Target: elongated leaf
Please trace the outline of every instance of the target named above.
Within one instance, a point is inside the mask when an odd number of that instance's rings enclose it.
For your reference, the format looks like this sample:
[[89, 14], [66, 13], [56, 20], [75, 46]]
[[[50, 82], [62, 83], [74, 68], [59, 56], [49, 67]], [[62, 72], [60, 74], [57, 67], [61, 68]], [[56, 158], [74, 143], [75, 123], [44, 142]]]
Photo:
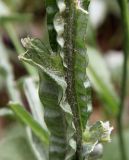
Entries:
[[60, 58], [50, 53], [49, 49], [46, 49], [44, 45], [39, 40], [33, 39], [28, 39], [23, 39], [23, 43], [27, 50], [24, 56], [20, 56], [20, 59], [33, 65], [39, 69], [40, 79], [39, 93], [42, 104], [43, 103], [45, 115], [44, 114], [46, 124], [48, 128], [51, 133], [50, 142], [50, 148], [49, 159], [52, 160], [59, 160], [61, 159], [70, 160], [74, 153], [76, 148], [76, 144], [72, 138], [73, 134], [74, 134], [74, 130], [72, 122], [72, 113], [70, 107], [67, 102], [66, 99], [66, 94], [65, 96], [66, 88], [67, 86], [63, 76], [63, 72]]
[[31, 20], [32, 19], [32, 15], [30, 14], [22, 14], [24, 15], [16, 13], [14, 14], [9, 15], [5, 15], [1, 16], [0, 14], [0, 23], [1, 25], [8, 22], [21, 22], [22, 23], [26, 21], [26, 22]]
[[119, 100], [114, 88], [111, 81], [111, 77], [109, 72], [107, 68], [103, 59], [99, 53], [99, 52], [91, 48], [88, 48], [88, 54], [90, 61], [90, 63], [87, 71], [89, 79], [90, 79], [93, 85], [93, 86], [97, 92], [104, 102], [105, 102], [107, 111], [111, 114], [115, 114], [116, 115], [118, 111], [118, 106]]
[[78, 8], [77, 17], [77, 22], [76, 37], [75, 48], [76, 46], [75, 59], [75, 67], [74, 65], [75, 71], [75, 83], [77, 98], [79, 106], [81, 112], [81, 116], [82, 120], [83, 129], [85, 129], [86, 123], [90, 114], [92, 110], [91, 99], [90, 88], [90, 84], [88, 78], [86, 74], [86, 69], [88, 62], [88, 58], [87, 56], [85, 42], [86, 34], [87, 18], [88, 18], [87, 14], [82, 11], [79, 9]]
[[62, 58], [64, 67], [65, 69], [65, 77], [67, 84], [67, 95], [68, 103], [69, 103], [73, 114], [75, 127], [76, 129], [75, 138], [77, 143], [76, 158], [78, 159], [82, 159], [82, 132], [84, 131], [88, 117], [91, 111], [90, 95], [89, 90], [89, 83], [86, 76], [86, 68], [87, 60], [86, 56], [85, 39], [86, 33], [87, 15], [87, 11], [82, 8], [81, 7], [81, 1], [71, 1], [57, 0], [58, 8], [59, 8], [59, 12], [56, 16], [54, 22], [55, 28], [57, 32], [57, 41], [61, 49], [60, 50], [60, 54]]
[[35, 154], [36, 159], [39, 160], [48, 160], [48, 146], [42, 143], [42, 141], [36, 136], [35, 135], [32, 131], [30, 127], [25, 128], [27, 129], [26, 132], [27, 130], [27, 135], [29, 142], [34, 154]]
[[[79, 112], [73, 117], [76, 117], [76, 115], [79, 115], [79, 118], [82, 124], [82, 130], [85, 129], [86, 122], [91, 111], [92, 110], [90, 98], [90, 86], [86, 73], [87, 59], [85, 42], [86, 32], [87, 20], [88, 16], [87, 15], [87, 11], [81, 8], [81, 2], [79, 5], [76, 0], [77, 5], [76, 8], [72, 2], [66, 2], [59, 0], [57, 2], [59, 9], [59, 14], [56, 15], [54, 22], [55, 28], [57, 32], [57, 40], [62, 50], [61, 51], [60, 55], [62, 56], [63, 60], [64, 67], [66, 67], [68, 71], [73, 70], [74, 74], [73, 75], [74, 78], [73, 91], [76, 96], [77, 105], [74, 109], [72, 108], [73, 112]], [[74, 58], [71, 61], [70, 58], [66, 58], [70, 55], [68, 54], [73, 54], [70, 56]], [[69, 75], [66, 79], [70, 79], [71, 75]], [[71, 69], [70, 66], [70, 65], [74, 67]], [[72, 19], [69, 18], [72, 16]], [[71, 30], [69, 29], [71, 26]], [[71, 37], [73, 38], [71, 41]], [[77, 110], [75, 111], [73, 111], [73, 110]]]
[[20, 104], [11, 102], [10, 101], [9, 105], [11, 108], [20, 119], [20, 120], [30, 127], [37, 136], [38, 137], [39, 137], [41, 141], [47, 145], [48, 145], [49, 141], [48, 140], [48, 132], [45, 132], [47, 131], [43, 129], [32, 117]]
[[9, 94], [11, 100], [17, 101], [21, 102], [20, 92], [19, 92], [17, 87], [16, 84], [15, 79], [14, 81], [14, 76], [11, 64], [10, 63], [8, 55], [4, 46], [0, 37], [0, 65], [4, 72], [4, 76], [7, 87], [7, 90]]
[[[33, 79], [31, 78], [25, 78], [24, 83], [24, 88], [25, 94], [29, 103], [33, 118], [47, 131], [48, 131], [46, 125], [44, 121], [44, 115], [43, 111], [44, 111], [43, 107], [39, 99], [38, 93], [38, 89]], [[30, 128], [28, 126], [27, 131], [29, 140], [33, 150], [38, 160], [47, 160], [48, 158], [48, 146], [42, 143], [38, 137], [34, 135]]]
[[32, 113], [32, 115], [37, 122], [47, 131], [47, 129], [46, 125], [44, 121], [44, 110], [43, 106], [40, 101], [38, 93], [38, 87], [35, 82], [32, 78], [28, 77], [29, 78], [25, 78], [23, 84], [25, 94], [27, 98], [28, 104], [29, 102], [30, 109]]
[[20, 22], [24, 22], [32, 19], [32, 15], [28, 13], [24, 14], [14, 13], [11, 12], [9, 7], [6, 5], [4, 1], [0, 1], [0, 24], [6, 23], [9, 22], [16, 22], [16, 21]]

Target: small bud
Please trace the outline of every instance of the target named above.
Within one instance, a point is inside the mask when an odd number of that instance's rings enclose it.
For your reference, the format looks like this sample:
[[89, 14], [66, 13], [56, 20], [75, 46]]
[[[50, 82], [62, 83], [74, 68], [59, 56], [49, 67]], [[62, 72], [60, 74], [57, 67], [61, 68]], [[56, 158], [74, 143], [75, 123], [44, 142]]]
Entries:
[[113, 129], [113, 127], [110, 127], [110, 125], [109, 121], [105, 122], [102, 122], [101, 120], [101, 124], [103, 129], [102, 133], [103, 131], [101, 139], [102, 142], [111, 142], [111, 140], [110, 136]]
[[30, 48], [32, 39], [29, 37], [25, 38], [23, 38], [22, 37], [21, 42], [23, 46], [23, 47], [28, 48]]
[[103, 149], [98, 150], [98, 147], [100, 146], [97, 146], [98, 144], [106, 142], [111, 142], [111, 140], [110, 136], [113, 129], [113, 127], [110, 127], [110, 123], [108, 121], [106, 122], [99, 121], [94, 124], [95, 125], [89, 126], [87, 127], [83, 134], [83, 156], [86, 158], [90, 156], [92, 157], [96, 155], [97, 157], [97, 154], [100, 155], [99, 151], [100, 153], [102, 150]]
[[[99, 121], [97, 122], [92, 126], [90, 127], [90, 131], [92, 139], [96, 139], [97, 138], [100, 143], [101, 142], [110, 142], [111, 140], [110, 136], [111, 134], [112, 129], [113, 131], [113, 127], [110, 127], [110, 123], [108, 121], [106, 122]], [[93, 137], [97, 137], [95, 138]]]

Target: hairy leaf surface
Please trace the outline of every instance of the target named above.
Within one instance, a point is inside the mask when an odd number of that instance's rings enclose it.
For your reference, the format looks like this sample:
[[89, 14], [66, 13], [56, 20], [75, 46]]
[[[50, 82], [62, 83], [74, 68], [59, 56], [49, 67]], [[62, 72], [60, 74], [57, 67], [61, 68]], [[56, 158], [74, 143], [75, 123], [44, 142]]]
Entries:
[[[72, 73], [74, 78], [73, 86], [75, 93], [77, 104], [76, 108], [78, 108], [78, 116], [80, 113], [80, 117], [83, 129], [85, 128], [86, 122], [90, 112], [91, 112], [90, 91], [90, 87], [89, 82], [87, 78], [86, 72], [86, 68], [88, 60], [86, 53], [86, 44], [85, 44], [87, 20], [88, 16], [87, 15], [87, 11], [82, 8], [81, 8], [83, 4], [79, 3], [78, 1], [72, 2], [70, 2], [62, 0], [57, 0], [58, 8], [59, 8], [59, 12], [56, 16], [54, 22], [55, 28], [57, 32], [57, 40], [61, 48], [60, 54], [63, 59], [63, 64], [67, 71], [65, 72], [70, 72], [67, 70], [71, 70], [71, 75]], [[71, 78], [69, 74], [67, 79]], [[71, 55], [71, 60], [67, 57], [70, 57]], [[74, 112], [74, 109], [71, 110]], [[71, 80], [66, 80], [69, 81]]]
[[89, 114], [90, 114], [92, 109], [91, 102], [90, 88], [90, 84], [88, 78], [86, 74], [86, 68], [88, 63], [88, 59], [86, 51], [86, 44], [85, 40], [86, 36], [87, 16], [87, 14], [82, 11], [78, 9], [77, 14], [77, 26], [76, 33], [75, 50], [75, 67], [74, 65], [75, 71], [75, 83], [76, 91], [79, 107], [80, 107], [82, 123], [83, 127], [83, 129], [85, 129], [87, 118], [88, 120]]
[[39, 40], [35, 39], [29, 39], [29, 38], [23, 40], [23, 44], [27, 49], [26, 53], [22, 56], [20, 58], [24, 61], [29, 63], [35, 66], [39, 71], [40, 78], [39, 93], [42, 104], [43, 102], [44, 110], [44, 115], [45, 121], [49, 130], [51, 134], [50, 140], [49, 159], [52, 160], [59, 160], [61, 159], [70, 160], [76, 148], [76, 145], [72, 137], [74, 133], [74, 130], [72, 122], [72, 113], [69, 105], [66, 100], [66, 96], [65, 94], [66, 88], [67, 86], [63, 76], [63, 69], [60, 57], [58, 55], [54, 55], [54, 53], [51, 53], [48, 48], [45, 47]]
[[85, 38], [86, 34], [87, 16], [87, 11], [83, 9], [81, 5], [84, 5], [79, 1], [57, 0], [57, 4], [59, 9], [59, 13], [56, 16], [54, 20], [54, 25], [57, 32], [57, 41], [60, 47], [60, 54], [62, 58], [64, 67], [65, 69], [65, 78], [67, 85], [67, 98], [73, 113], [74, 121], [75, 126], [76, 130], [75, 138], [77, 143], [76, 158], [78, 159], [82, 159], [82, 133], [85, 128], [88, 117], [91, 110], [90, 96], [89, 89], [89, 83], [87, 79], [86, 72], [87, 59], [86, 55]]

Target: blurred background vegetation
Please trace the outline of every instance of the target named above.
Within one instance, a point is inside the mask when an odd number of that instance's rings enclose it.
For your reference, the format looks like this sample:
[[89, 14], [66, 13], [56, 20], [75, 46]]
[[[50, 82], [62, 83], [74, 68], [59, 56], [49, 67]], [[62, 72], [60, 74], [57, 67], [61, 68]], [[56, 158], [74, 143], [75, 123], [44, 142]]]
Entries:
[[[36, 37], [44, 40], [47, 33], [44, 0], [38, 0], [34, 1], [32, 0], [0, 0], [0, 109], [1, 107], [0, 116], [0, 160], [23, 160], [27, 159], [36, 160], [29, 145], [24, 126], [16, 121], [6, 109], [8, 109], [7, 105], [10, 100], [19, 101], [23, 101], [29, 111], [29, 103], [23, 89], [23, 83], [24, 79], [31, 75], [37, 81], [37, 76], [33, 67], [21, 63], [18, 59], [18, 55], [23, 53], [24, 49], [21, 45], [20, 39], [28, 36], [31, 37]], [[116, 0], [92, 0], [89, 9], [89, 20], [87, 30], [87, 36], [86, 40], [87, 48], [87, 53], [89, 57], [89, 61], [87, 73], [91, 83], [92, 91], [93, 111], [89, 123], [93, 123], [98, 120], [110, 120], [114, 128], [112, 139], [112, 143], [105, 145], [104, 150], [103, 160], [121, 160], [119, 142], [118, 143], [117, 117], [119, 109], [122, 75], [122, 68], [124, 59], [123, 46], [123, 37], [122, 20], [119, 6]], [[126, 152], [129, 146], [129, 80], [127, 75], [126, 97], [124, 101], [124, 107], [122, 117], [122, 122], [125, 145], [126, 145]], [[8, 112], [7, 116], [4, 116], [6, 112]], [[128, 158], [129, 160], [129, 152], [127, 152]]]

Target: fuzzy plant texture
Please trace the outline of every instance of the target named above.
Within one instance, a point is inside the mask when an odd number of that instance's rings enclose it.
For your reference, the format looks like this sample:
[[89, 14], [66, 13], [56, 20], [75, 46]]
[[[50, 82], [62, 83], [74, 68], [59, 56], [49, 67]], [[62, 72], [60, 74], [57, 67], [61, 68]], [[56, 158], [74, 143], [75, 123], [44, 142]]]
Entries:
[[[44, 117], [46, 125], [48, 129], [49, 135], [49, 143], [46, 144], [46, 148], [47, 152], [45, 155], [45, 160], [79, 160], [96, 159], [100, 157], [102, 148], [100, 143], [106, 142], [110, 142], [110, 134], [112, 130], [108, 122], [99, 121], [95, 124], [91, 126], [88, 126], [88, 121], [90, 114], [92, 110], [91, 102], [90, 89], [90, 84], [86, 74], [86, 70], [88, 59], [86, 52], [86, 29], [88, 18], [88, 10], [89, 0], [46, 0], [47, 25], [48, 31], [48, 43], [42, 42], [38, 39], [32, 38], [25, 38], [21, 40], [23, 45], [26, 49], [25, 54], [20, 56], [19, 59], [30, 64], [37, 68], [39, 75], [39, 96], [42, 103], [44, 107]], [[97, 152], [97, 146], [100, 149]]]

